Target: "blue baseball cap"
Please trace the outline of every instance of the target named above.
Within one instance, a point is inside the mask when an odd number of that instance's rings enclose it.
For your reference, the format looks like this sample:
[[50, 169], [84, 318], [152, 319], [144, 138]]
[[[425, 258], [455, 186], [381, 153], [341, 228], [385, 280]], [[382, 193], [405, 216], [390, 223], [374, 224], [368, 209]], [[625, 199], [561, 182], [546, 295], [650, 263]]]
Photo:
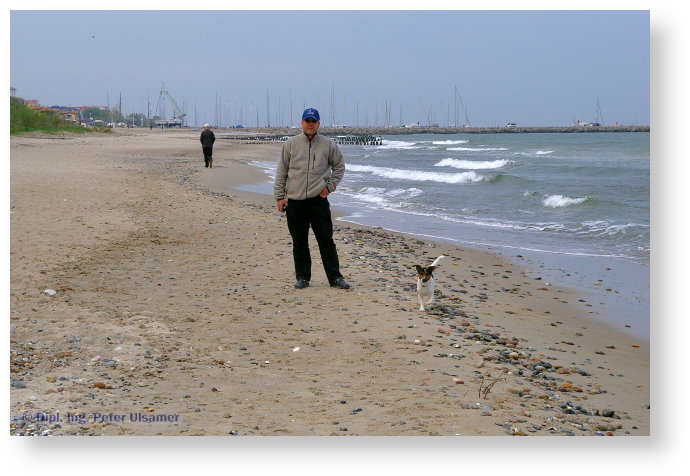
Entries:
[[310, 108], [306, 109], [303, 114], [302, 119], [303, 120], [310, 119], [308, 118], [314, 119], [318, 122], [320, 122], [320, 117], [319, 113], [316, 109]]

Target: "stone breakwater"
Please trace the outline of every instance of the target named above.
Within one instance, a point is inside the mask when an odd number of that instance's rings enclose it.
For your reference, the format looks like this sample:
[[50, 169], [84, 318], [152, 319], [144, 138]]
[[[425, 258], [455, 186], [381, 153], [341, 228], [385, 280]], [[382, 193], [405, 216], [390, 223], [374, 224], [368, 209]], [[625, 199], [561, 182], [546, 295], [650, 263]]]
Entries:
[[[527, 127], [423, 127], [358, 127], [336, 128], [321, 127], [320, 132], [327, 135], [402, 135], [425, 134], [483, 134], [506, 133], [580, 133], [603, 132], [650, 132], [650, 126], [594, 126], [590, 127], [580, 126], [554, 127], [549, 126]], [[246, 136], [247, 133], [293, 135], [300, 130], [296, 128], [246, 128], [241, 130], [233, 129], [227, 129]], [[223, 128], [215, 130], [223, 131]]]

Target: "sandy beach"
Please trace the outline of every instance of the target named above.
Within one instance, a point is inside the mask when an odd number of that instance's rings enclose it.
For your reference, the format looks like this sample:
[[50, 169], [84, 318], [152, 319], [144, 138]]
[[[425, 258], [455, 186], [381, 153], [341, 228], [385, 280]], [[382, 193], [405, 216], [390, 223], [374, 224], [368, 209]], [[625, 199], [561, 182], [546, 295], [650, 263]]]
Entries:
[[[329, 288], [313, 241], [314, 273], [310, 288], [295, 290], [291, 243], [284, 216], [278, 213], [270, 196], [235, 191], [232, 187], [266, 180], [249, 162], [279, 157], [280, 144], [240, 144], [230, 140], [216, 141], [213, 169], [205, 169], [197, 130], [152, 131], [119, 129], [110, 134], [11, 137], [10, 229], [10, 435], [89, 435], [482, 436], [650, 435], [650, 343], [616, 330], [578, 306], [579, 295], [495, 254], [426, 241], [396, 233], [336, 222], [335, 237], [344, 276], [353, 286], [349, 291]], [[436, 273], [437, 299], [428, 313], [418, 311], [414, 264], [428, 264], [441, 253], [449, 256]]]

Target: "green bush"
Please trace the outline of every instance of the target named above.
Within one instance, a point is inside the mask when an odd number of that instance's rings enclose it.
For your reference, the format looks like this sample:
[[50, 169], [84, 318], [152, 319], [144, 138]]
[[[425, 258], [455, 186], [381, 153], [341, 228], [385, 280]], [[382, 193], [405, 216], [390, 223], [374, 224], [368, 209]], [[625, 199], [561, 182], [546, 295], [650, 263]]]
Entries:
[[51, 111], [36, 111], [23, 104], [18, 98], [10, 97], [10, 134], [16, 134], [24, 132], [35, 131], [50, 132], [63, 131], [86, 132], [86, 128], [69, 124], [65, 122], [59, 114]]

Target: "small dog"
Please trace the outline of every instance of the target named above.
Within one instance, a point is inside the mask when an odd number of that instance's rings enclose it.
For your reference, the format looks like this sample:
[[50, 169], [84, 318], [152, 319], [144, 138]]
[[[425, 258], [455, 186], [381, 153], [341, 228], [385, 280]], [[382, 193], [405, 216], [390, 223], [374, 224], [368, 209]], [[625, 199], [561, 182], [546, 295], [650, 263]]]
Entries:
[[[420, 304], [420, 311], [426, 311], [425, 306], [432, 304], [434, 300], [435, 280], [432, 272], [438, 267], [441, 260], [448, 255], [441, 255], [429, 266], [425, 268], [418, 265], [415, 266], [418, 274], [417, 285], [417, 291]], [[425, 297], [427, 300], [425, 303]]]

